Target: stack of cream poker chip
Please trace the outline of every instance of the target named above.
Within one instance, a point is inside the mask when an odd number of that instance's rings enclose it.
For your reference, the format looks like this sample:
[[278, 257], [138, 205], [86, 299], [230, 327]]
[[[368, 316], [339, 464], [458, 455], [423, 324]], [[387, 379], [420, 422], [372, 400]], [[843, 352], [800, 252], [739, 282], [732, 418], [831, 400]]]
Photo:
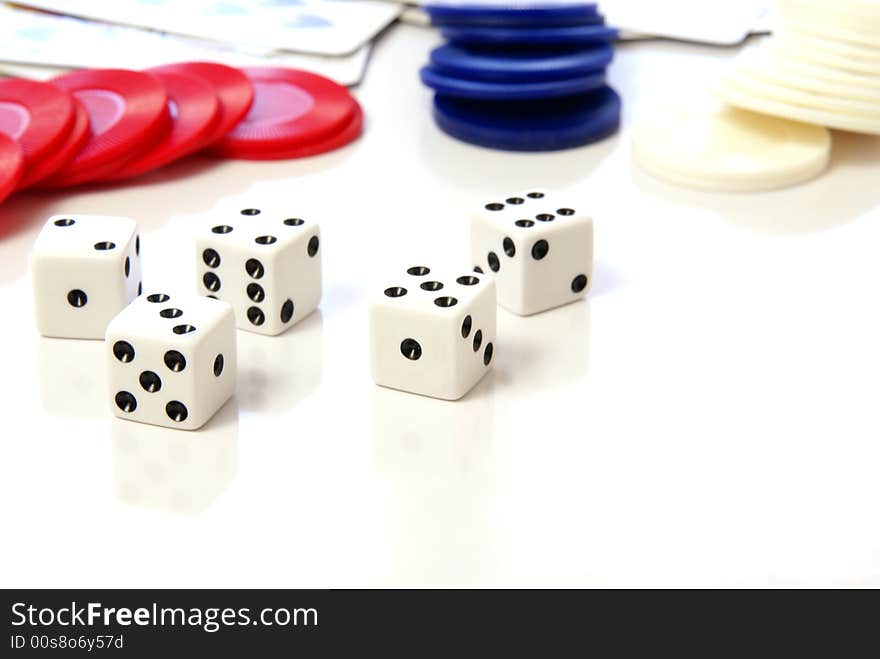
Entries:
[[880, 0], [778, 0], [779, 28], [758, 52], [747, 53], [719, 83], [716, 93], [721, 99], [732, 105], [754, 111], [847, 131], [880, 135]]
[[745, 52], [712, 90], [721, 102], [710, 102], [660, 111], [636, 129], [633, 139], [633, 157], [641, 167], [657, 177], [686, 186], [719, 191], [754, 191], [772, 189], [804, 182], [825, 171], [830, 157], [831, 137], [828, 128], [880, 136], [880, 0], [776, 0], [778, 29], [761, 47]]

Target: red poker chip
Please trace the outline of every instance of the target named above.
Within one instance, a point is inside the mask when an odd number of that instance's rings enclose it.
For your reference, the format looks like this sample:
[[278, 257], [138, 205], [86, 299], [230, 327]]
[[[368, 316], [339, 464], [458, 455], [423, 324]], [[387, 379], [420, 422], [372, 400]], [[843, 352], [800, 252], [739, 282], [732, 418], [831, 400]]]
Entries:
[[356, 113], [358, 104], [346, 88], [324, 77], [300, 70], [268, 67], [242, 69], [250, 79], [255, 91], [254, 102], [248, 114], [215, 148], [216, 153], [229, 157], [260, 159], [282, 157], [274, 154], [295, 150], [303, 145], [328, 140], [348, 127]]
[[348, 125], [341, 131], [326, 139], [298, 145], [282, 151], [272, 152], [263, 152], [259, 154], [247, 156], [235, 156], [240, 159], [261, 160], [273, 160], [292, 159], [308, 157], [328, 152], [344, 147], [362, 135], [364, 120], [363, 112], [359, 105], [355, 108], [355, 114]]
[[210, 135], [206, 136], [204, 146], [211, 145], [231, 131], [247, 114], [253, 104], [254, 90], [248, 77], [238, 69], [224, 65], [211, 62], [183, 62], [153, 68], [148, 71], [152, 73], [166, 72], [187, 74], [198, 77], [212, 86], [220, 102], [221, 114], [219, 121]]
[[4, 134], [0, 133], [0, 202], [15, 190], [17, 186], [24, 169], [24, 157], [16, 141]]
[[119, 169], [104, 180], [118, 180], [141, 175], [170, 163], [204, 146], [206, 139], [213, 133], [220, 118], [221, 111], [220, 104], [212, 86], [198, 77], [188, 74], [165, 71], [150, 72], [162, 81], [169, 98], [168, 104], [173, 123], [170, 132], [157, 144], [141, 155], [127, 162]]
[[36, 184], [50, 176], [70, 162], [79, 153], [89, 140], [91, 133], [89, 123], [89, 116], [84, 106], [74, 98], [75, 116], [73, 124], [67, 133], [64, 142], [47, 156], [37, 163], [27, 168], [24, 176], [19, 184], [19, 189], [23, 189]]
[[73, 99], [69, 94], [50, 84], [23, 79], [0, 79], [0, 132], [17, 141], [22, 151], [26, 170], [32, 168], [63, 143], [76, 118], [76, 112]]
[[307, 157], [336, 150], [347, 145], [360, 137], [363, 131], [364, 117], [361, 107], [356, 104], [355, 114], [347, 127], [327, 140], [304, 144], [283, 154], [278, 158], [290, 159]]
[[168, 97], [162, 82], [155, 76], [142, 72], [113, 69], [74, 71], [53, 79], [51, 83], [74, 95], [87, 108], [91, 130], [91, 137], [86, 145], [71, 162], [42, 183], [42, 187], [61, 187], [93, 181], [110, 175], [123, 165], [162, 139], [172, 126], [167, 104]]

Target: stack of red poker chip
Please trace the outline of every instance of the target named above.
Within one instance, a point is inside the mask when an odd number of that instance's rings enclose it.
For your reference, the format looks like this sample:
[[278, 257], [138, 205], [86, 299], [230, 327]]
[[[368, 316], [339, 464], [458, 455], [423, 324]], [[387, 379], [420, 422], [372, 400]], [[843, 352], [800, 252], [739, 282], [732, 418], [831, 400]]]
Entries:
[[70, 93], [86, 107], [91, 125], [91, 136], [85, 146], [74, 158], [41, 184], [46, 187], [63, 187], [105, 179], [117, 172], [122, 165], [146, 152], [170, 130], [172, 121], [168, 106], [168, 96], [164, 86], [158, 78], [146, 73], [114, 69], [78, 71], [53, 79], [51, 84]]
[[304, 71], [274, 67], [237, 69], [212, 62], [183, 62], [139, 72], [117, 69], [81, 70], [44, 82], [16, 79], [0, 79], [0, 199], [24, 188], [58, 188], [83, 184], [112, 182], [139, 177], [198, 151], [226, 158], [265, 160], [302, 158], [341, 148], [359, 137], [363, 129], [363, 111], [347, 89], [321, 76]]
[[158, 73], [167, 72], [194, 76], [201, 79], [213, 88], [220, 106], [220, 118], [213, 132], [207, 136], [203, 146], [214, 144], [232, 130], [248, 113], [254, 99], [254, 90], [249, 78], [237, 69], [223, 65], [209, 62], [184, 62], [155, 68], [151, 70]]
[[104, 180], [115, 180], [129, 178], [143, 174], [175, 161], [201, 147], [220, 120], [220, 103], [211, 85], [196, 77], [180, 73], [162, 72], [154, 72], [155, 77], [163, 84], [168, 97], [167, 103], [169, 113], [173, 119], [171, 129], [165, 132], [164, 137], [143, 153], [127, 161], [118, 170], [107, 176]]

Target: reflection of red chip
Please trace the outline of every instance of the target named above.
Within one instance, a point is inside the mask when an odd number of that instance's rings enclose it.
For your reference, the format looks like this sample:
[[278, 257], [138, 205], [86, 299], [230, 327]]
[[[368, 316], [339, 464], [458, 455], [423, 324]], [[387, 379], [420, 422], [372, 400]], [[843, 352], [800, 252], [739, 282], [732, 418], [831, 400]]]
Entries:
[[194, 75], [165, 71], [150, 72], [162, 81], [169, 98], [169, 111], [173, 120], [172, 130], [164, 138], [146, 152], [125, 164], [109, 176], [105, 180], [119, 180], [140, 175], [168, 164], [202, 147], [209, 136], [213, 133], [220, 118], [220, 104], [212, 86]]
[[140, 72], [113, 69], [76, 71], [51, 80], [53, 84], [71, 93], [84, 104], [89, 114], [91, 137], [87, 144], [71, 162], [42, 184], [46, 187], [59, 187], [93, 181], [107, 176], [161, 139], [171, 126], [167, 105], [168, 98], [163, 85], [155, 76]]
[[18, 142], [24, 158], [26, 168], [31, 168], [37, 164], [63, 142], [67, 133], [75, 120], [75, 109], [73, 100], [69, 94], [50, 84], [21, 79], [0, 79], [0, 131]]
[[8, 137], [4, 134], [0, 134], [0, 202], [7, 197], [10, 193], [16, 189], [19, 180], [24, 168], [24, 159], [18, 145], [12, 138]]
[[275, 155], [297, 149], [306, 144], [329, 140], [349, 126], [359, 106], [347, 89], [324, 77], [300, 70], [266, 67], [242, 69], [254, 86], [255, 96], [250, 112], [230, 133], [217, 144], [216, 152], [223, 156], [256, 159], [287, 157]]
[[19, 184], [20, 189], [31, 186], [50, 176], [70, 162], [82, 149], [88, 141], [90, 136], [89, 117], [88, 113], [83, 105], [74, 99], [75, 111], [75, 119], [70, 129], [66, 134], [65, 141], [39, 162], [27, 168], [24, 176]]
[[212, 86], [219, 99], [221, 107], [221, 118], [212, 133], [206, 137], [204, 144], [206, 146], [214, 143], [232, 130], [247, 114], [253, 102], [254, 90], [247, 76], [237, 69], [225, 65], [209, 62], [184, 62], [153, 68], [148, 71], [153, 73], [164, 72], [181, 73], [197, 76]]

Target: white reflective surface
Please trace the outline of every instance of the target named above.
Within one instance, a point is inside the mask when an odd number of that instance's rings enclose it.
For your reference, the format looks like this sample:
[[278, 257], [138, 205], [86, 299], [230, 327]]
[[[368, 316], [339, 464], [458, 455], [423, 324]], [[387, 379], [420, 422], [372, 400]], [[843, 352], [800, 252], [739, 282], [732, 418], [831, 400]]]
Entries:
[[[16, 197], [0, 206], [0, 295], [3, 311], [0, 455], [0, 583], [4, 586], [275, 586], [306, 587], [396, 585], [880, 585], [880, 377], [879, 140], [836, 133], [833, 169], [809, 185], [778, 192], [736, 196], [701, 194], [666, 186], [631, 169], [627, 134], [592, 147], [552, 155], [486, 152], [445, 138], [430, 123], [430, 95], [418, 84], [417, 71], [437, 37], [430, 31], [402, 26], [380, 44], [359, 95], [368, 113], [368, 132], [357, 146], [305, 161], [269, 163], [190, 161], [131, 186]], [[277, 339], [239, 332], [240, 385], [236, 395], [200, 433], [184, 433], [115, 421], [106, 410], [103, 352], [100, 343], [39, 339], [34, 330], [26, 257], [42, 220], [56, 212], [134, 215], [141, 224], [146, 288], [179, 288], [193, 282], [191, 228], [220, 204], [284, 203], [322, 224], [326, 293], [319, 312]], [[495, 371], [458, 404], [431, 400], [373, 387], [368, 374], [366, 299], [374, 274], [389, 265], [465, 256], [469, 208], [489, 197], [537, 184], [582, 194], [596, 221], [595, 287], [586, 301], [526, 319], [500, 311]], [[627, 126], [661, 98], [710, 80], [734, 51], [645, 43], [624, 46], [610, 75], [625, 97]]]

